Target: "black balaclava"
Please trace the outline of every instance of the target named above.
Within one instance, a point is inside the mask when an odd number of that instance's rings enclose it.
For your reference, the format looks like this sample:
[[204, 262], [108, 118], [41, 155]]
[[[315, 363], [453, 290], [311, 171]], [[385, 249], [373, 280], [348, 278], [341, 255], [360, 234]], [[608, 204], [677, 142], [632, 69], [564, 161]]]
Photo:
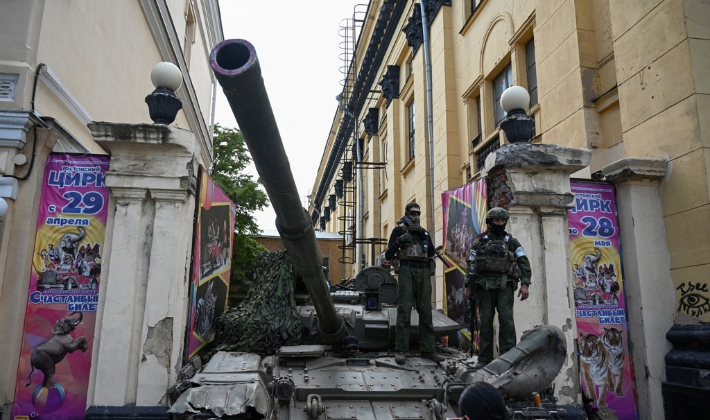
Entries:
[[507, 220], [505, 225], [498, 225], [494, 223], [491, 221], [490, 225], [489, 223], [489, 228], [493, 234], [494, 233], [499, 234], [504, 232], [507, 224]]

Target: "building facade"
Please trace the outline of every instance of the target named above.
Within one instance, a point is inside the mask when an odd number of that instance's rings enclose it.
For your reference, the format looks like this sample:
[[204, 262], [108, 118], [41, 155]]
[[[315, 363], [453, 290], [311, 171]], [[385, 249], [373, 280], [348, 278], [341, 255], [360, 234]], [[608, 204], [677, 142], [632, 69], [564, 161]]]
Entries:
[[[173, 383], [180, 365], [187, 312], [187, 285], [194, 204], [194, 175], [199, 164], [209, 168], [212, 154], [211, 130], [214, 101], [214, 81], [208, 60], [211, 49], [223, 39], [220, 11], [217, 0], [155, 0], [90, 2], [84, 1], [11, 0], [0, 3], [0, 196], [7, 205], [7, 213], [0, 216], [0, 312], [6, 320], [1, 330], [6, 342], [1, 354], [6, 362], [0, 369], [0, 393], [4, 419], [11, 417], [37, 224], [39, 201], [47, 156], [52, 152], [111, 155], [111, 170], [106, 179], [111, 195], [99, 304], [94, 340], [88, 345], [93, 351], [87, 405], [162, 405], [167, 388]], [[172, 126], [153, 126], [144, 98], [155, 89], [151, 82], [151, 68], [163, 60], [175, 64], [182, 72], [182, 86], [175, 92], [183, 104]], [[150, 354], [148, 336], [159, 330], [167, 337], [167, 359], [158, 360]], [[153, 250], [144, 255], [140, 251], [146, 246]]]
[[[359, 251], [357, 244], [367, 238], [379, 238], [378, 255], [408, 202], [416, 201], [422, 206], [425, 227], [434, 233], [437, 245], [442, 241], [442, 192], [479, 179], [487, 156], [507, 143], [499, 124], [505, 114], [499, 102], [503, 91], [512, 85], [525, 86], [531, 97], [529, 112], [536, 124], [532, 142], [591, 150], [590, 165], [570, 176], [579, 179], [603, 181], [616, 184], [630, 335], [640, 418], [664, 418], [662, 387], [667, 378], [664, 357], [672, 348], [664, 336], [672, 328], [710, 322], [708, 276], [703, 274], [710, 263], [710, 246], [706, 240], [710, 226], [710, 156], [707, 148], [710, 141], [710, 77], [704, 71], [710, 64], [710, 7], [698, 0], [645, 0], [641, 1], [553, 0], [521, 1], [505, 0], [426, 0], [425, 17], [415, 1], [376, 0], [369, 2], [351, 68], [314, 183], [310, 212], [324, 230], [345, 235], [350, 276], [357, 275], [362, 257], [365, 265], [374, 265], [368, 250]], [[439, 266], [432, 300], [436, 307], [444, 306], [443, 275]], [[546, 273], [533, 265], [532, 294]], [[515, 322], [536, 308], [518, 305]], [[358, 233], [359, 203], [363, 199], [363, 229]], [[431, 94], [427, 94], [427, 66], [431, 68]], [[358, 187], [357, 168], [362, 168], [362, 187]], [[527, 237], [514, 222], [514, 235]], [[361, 146], [362, 158], [358, 164], [356, 138]]]

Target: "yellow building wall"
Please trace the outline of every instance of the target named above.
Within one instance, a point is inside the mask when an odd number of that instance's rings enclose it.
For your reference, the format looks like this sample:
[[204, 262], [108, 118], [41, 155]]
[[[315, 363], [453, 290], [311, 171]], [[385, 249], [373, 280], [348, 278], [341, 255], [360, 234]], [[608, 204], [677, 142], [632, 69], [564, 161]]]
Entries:
[[[666, 159], [671, 163], [660, 190], [671, 269], [669, 276], [676, 287], [697, 280], [707, 285], [709, 279], [700, 275], [710, 264], [710, 186], [708, 179], [710, 132], [710, 30], [710, 9], [701, 0], [652, 0], [646, 1], [576, 0], [497, 1], [483, 0], [472, 15], [467, 1], [453, 1], [451, 6], [442, 6], [430, 26], [431, 46], [435, 200], [434, 228], [439, 232], [442, 222], [440, 193], [477, 177], [476, 159], [483, 148], [503, 135], [494, 127], [492, 79], [508, 64], [512, 66], [513, 84], [527, 87], [525, 44], [534, 39], [538, 103], [532, 110], [536, 123], [536, 141], [594, 150], [591, 165], [576, 176], [588, 177], [614, 162], [627, 157]], [[404, 33], [398, 30], [390, 41], [376, 82], [367, 88], [377, 91], [388, 65], [401, 65], [400, 98], [387, 105], [379, 95], [381, 134], [388, 143], [385, 192], [381, 196], [368, 194], [368, 210], [380, 206], [380, 234], [386, 238], [409, 200], [416, 199], [427, 218], [431, 214], [424, 50], [423, 44], [414, 55]], [[416, 103], [416, 156], [409, 161], [407, 107], [412, 100]], [[370, 2], [370, 20], [364, 28], [358, 56], [361, 61], [382, 1]], [[474, 148], [470, 143], [477, 132], [475, 98], [481, 99], [481, 142]], [[398, 27], [404, 28], [418, 3], [409, 2]], [[371, 212], [367, 232], [377, 232]], [[710, 321], [710, 309], [699, 316], [701, 321]], [[665, 309], [681, 316], [676, 307]], [[376, 187], [373, 176], [367, 188]], [[412, 76], [406, 74], [411, 59]], [[363, 109], [359, 117], [361, 122], [367, 110]], [[321, 178], [314, 185], [315, 193]]]

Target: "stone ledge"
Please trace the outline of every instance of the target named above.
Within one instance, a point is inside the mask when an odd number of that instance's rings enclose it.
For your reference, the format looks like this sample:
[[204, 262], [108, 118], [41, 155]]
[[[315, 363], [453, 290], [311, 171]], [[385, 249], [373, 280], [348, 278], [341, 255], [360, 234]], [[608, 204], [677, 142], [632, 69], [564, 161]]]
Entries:
[[171, 126], [155, 124], [134, 124], [103, 122], [91, 122], [87, 126], [96, 142], [110, 152], [123, 149], [127, 146], [139, 150], [143, 148], [150, 150], [155, 146], [167, 147], [179, 149], [187, 153], [193, 154], [197, 147], [195, 134], [190, 131]]
[[588, 166], [591, 159], [592, 150], [572, 148], [551, 144], [514, 143], [505, 145], [490, 154], [486, 159], [484, 167], [484, 175], [495, 168], [502, 167], [507, 170], [514, 169], [555, 170], [570, 173], [575, 172]]
[[0, 177], [0, 197], [9, 199], [16, 200], [17, 198], [19, 187], [19, 183], [17, 179], [9, 177]]
[[21, 112], [15, 111], [0, 110], [0, 146], [9, 147], [20, 149], [26, 144], [29, 131], [33, 124], [30, 112], [24, 111]]
[[194, 193], [193, 177], [185, 176], [180, 177], [166, 176], [135, 176], [120, 174], [108, 173], [106, 179], [106, 184], [113, 192], [122, 189], [138, 189], [144, 191], [148, 190], [153, 191], [153, 190], [166, 192], [170, 191], [177, 192], [185, 192]]
[[667, 167], [668, 162], [666, 160], [641, 158], [624, 158], [608, 165], [603, 168], [601, 172], [605, 175], [605, 180], [614, 183], [618, 183], [629, 180], [654, 180], [662, 178], [666, 175]]

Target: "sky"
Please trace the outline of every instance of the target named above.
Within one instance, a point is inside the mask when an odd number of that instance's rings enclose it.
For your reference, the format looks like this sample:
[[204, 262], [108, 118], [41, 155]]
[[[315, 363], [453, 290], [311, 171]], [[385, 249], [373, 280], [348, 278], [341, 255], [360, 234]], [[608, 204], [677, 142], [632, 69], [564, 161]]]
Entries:
[[[311, 0], [299, 2], [283, 0], [266, 1], [244, 0], [219, 0], [225, 39], [239, 38], [248, 40], [254, 45], [259, 59], [267, 91], [302, 202], [307, 207], [306, 197], [313, 188], [316, 175], [337, 107], [335, 96], [342, 90], [340, 81], [343, 77], [339, 69], [342, 63], [339, 57], [341, 52], [339, 28], [344, 18], [352, 18], [355, 5], [362, 4], [357, 10], [365, 12], [367, 0]], [[238, 127], [226, 99], [218, 86], [215, 121], [223, 127]], [[254, 213], [261, 230], [275, 230], [275, 212], [271, 208]], [[251, 172], [256, 176], [256, 170], [252, 167]]]

